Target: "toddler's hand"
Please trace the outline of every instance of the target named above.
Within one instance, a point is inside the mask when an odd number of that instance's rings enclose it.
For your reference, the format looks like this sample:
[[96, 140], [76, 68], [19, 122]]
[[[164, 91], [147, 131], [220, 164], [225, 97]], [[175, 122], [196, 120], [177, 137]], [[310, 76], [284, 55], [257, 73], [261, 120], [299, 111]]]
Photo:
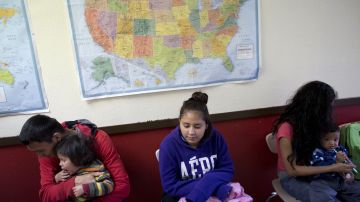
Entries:
[[58, 183], [64, 181], [66, 181], [69, 177], [70, 179], [70, 174], [67, 172], [63, 170], [61, 171], [55, 175], [55, 182]]
[[348, 161], [348, 159], [345, 153], [341, 151], [340, 151], [336, 153], [336, 162], [339, 163], [344, 163]]
[[84, 191], [82, 185], [78, 185], [72, 188], [72, 189], [74, 193], [75, 197], [79, 197], [83, 195], [84, 193]]

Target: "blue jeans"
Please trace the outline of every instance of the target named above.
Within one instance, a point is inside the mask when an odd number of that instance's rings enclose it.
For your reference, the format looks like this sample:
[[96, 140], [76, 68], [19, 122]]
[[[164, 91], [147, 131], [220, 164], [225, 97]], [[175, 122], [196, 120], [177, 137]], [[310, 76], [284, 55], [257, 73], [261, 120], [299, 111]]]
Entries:
[[344, 182], [344, 179], [340, 176], [336, 176], [325, 175], [314, 179], [310, 184], [310, 201], [316, 201], [323, 202], [321, 201], [332, 202], [343, 201], [360, 202], [360, 181], [348, 182]]
[[305, 202], [341, 202], [339, 201], [348, 202], [360, 202], [360, 181], [355, 181], [351, 183], [345, 183], [343, 179], [339, 177], [330, 176], [328, 177], [315, 178], [310, 181], [303, 178], [299, 177], [284, 176], [280, 181], [283, 188], [287, 192], [298, 200]]
[[283, 189], [289, 194], [294, 197], [298, 200], [305, 202], [310, 202], [310, 185], [309, 181], [302, 179], [304, 178], [300, 178], [289, 176], [288, 176], [281, 178], [280, 181], [281, 184]]

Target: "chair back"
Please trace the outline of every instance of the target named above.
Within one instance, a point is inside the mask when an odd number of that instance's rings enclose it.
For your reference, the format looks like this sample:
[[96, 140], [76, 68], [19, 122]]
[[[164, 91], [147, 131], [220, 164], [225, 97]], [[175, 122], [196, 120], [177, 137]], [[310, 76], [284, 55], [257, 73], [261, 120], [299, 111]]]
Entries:
[[[275, 191], [276, 192], [272, 192], [268, 198], [267, 197], [266, 202], [269, 202], [273, 197], [278, 196], [285, 202], [300, 202], [286, 192], [282, 187], [279, 178], [272, 180], [272, 184]], [[276, 144], [276, 137], [272, 133], [270, 133], [265, 136], [266, 141], [267, 145], [270, 151], [275, 154], [277, 153]]]
[[270, 133], [266, 135], [266, 142], [268, 147], [271, 152], [276, 154], [277, 152], [276, 145], [275, 136], [271, 133]]
[[158, 162], [159, 160], [159, 151], [161, 150], [157, 149], [155, 153], [155, 155]]

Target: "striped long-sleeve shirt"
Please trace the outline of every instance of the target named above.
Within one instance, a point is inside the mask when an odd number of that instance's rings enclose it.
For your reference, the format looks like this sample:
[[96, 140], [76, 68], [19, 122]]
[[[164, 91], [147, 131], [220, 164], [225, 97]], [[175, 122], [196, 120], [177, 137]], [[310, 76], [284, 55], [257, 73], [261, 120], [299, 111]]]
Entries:
[[88, 184], [83, 184], [84, 195], [82, 197], [78, 197], [76, 201], [85, 201], [91, 198], [101, 196], [109, 193], [113, 191], [114, 186], [114, 182], [111, 178], [110, 174], [106, 169], [103, 164], [100, 160], [96, 160], [89, 166], [85, 168], [81, 168], [76, 174], [77, 175], [82, 175], [87, 174], [93, 172], [101, 172], [104, 174], [95, 177], [95, 182]]

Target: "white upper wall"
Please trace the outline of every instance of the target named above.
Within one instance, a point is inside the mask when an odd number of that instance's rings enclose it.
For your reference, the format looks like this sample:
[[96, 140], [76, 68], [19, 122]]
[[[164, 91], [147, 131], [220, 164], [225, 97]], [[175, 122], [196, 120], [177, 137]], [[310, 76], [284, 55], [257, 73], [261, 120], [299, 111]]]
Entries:
[[[260, 3], [262, 62], [258, 80], [254, 82], [239, 84], [231, 84], [209, 87], [201, 89], [209, 95], [208, 109], [212, 114], [284, 105], [288, 99], [300, 85], [311, 80], [322, 80], [333, 86], [338, 92], [340, 98], [360, 97], [359, 83], [360, 79], [360, 21], [360, 0], [262, 0]], [[45, 114], [56, 118], [60, 121], [84, 118], [91, 120], [99, 126], [109, 126], [173, 118], [178, 117], [179, 110], [183, 101], [189, 97], [195, 89], [153, 93], [86, 101], [81, 98], [80, 87], [76, 70], [69, 17], [65, 0], [28, 0], [30, 18], [46, 93], [50, 112]], [[18, 115], [16, 116], [0, 117], [1, 137], [17, 136], [20, 131], [22, 125], [31, 115]]]

